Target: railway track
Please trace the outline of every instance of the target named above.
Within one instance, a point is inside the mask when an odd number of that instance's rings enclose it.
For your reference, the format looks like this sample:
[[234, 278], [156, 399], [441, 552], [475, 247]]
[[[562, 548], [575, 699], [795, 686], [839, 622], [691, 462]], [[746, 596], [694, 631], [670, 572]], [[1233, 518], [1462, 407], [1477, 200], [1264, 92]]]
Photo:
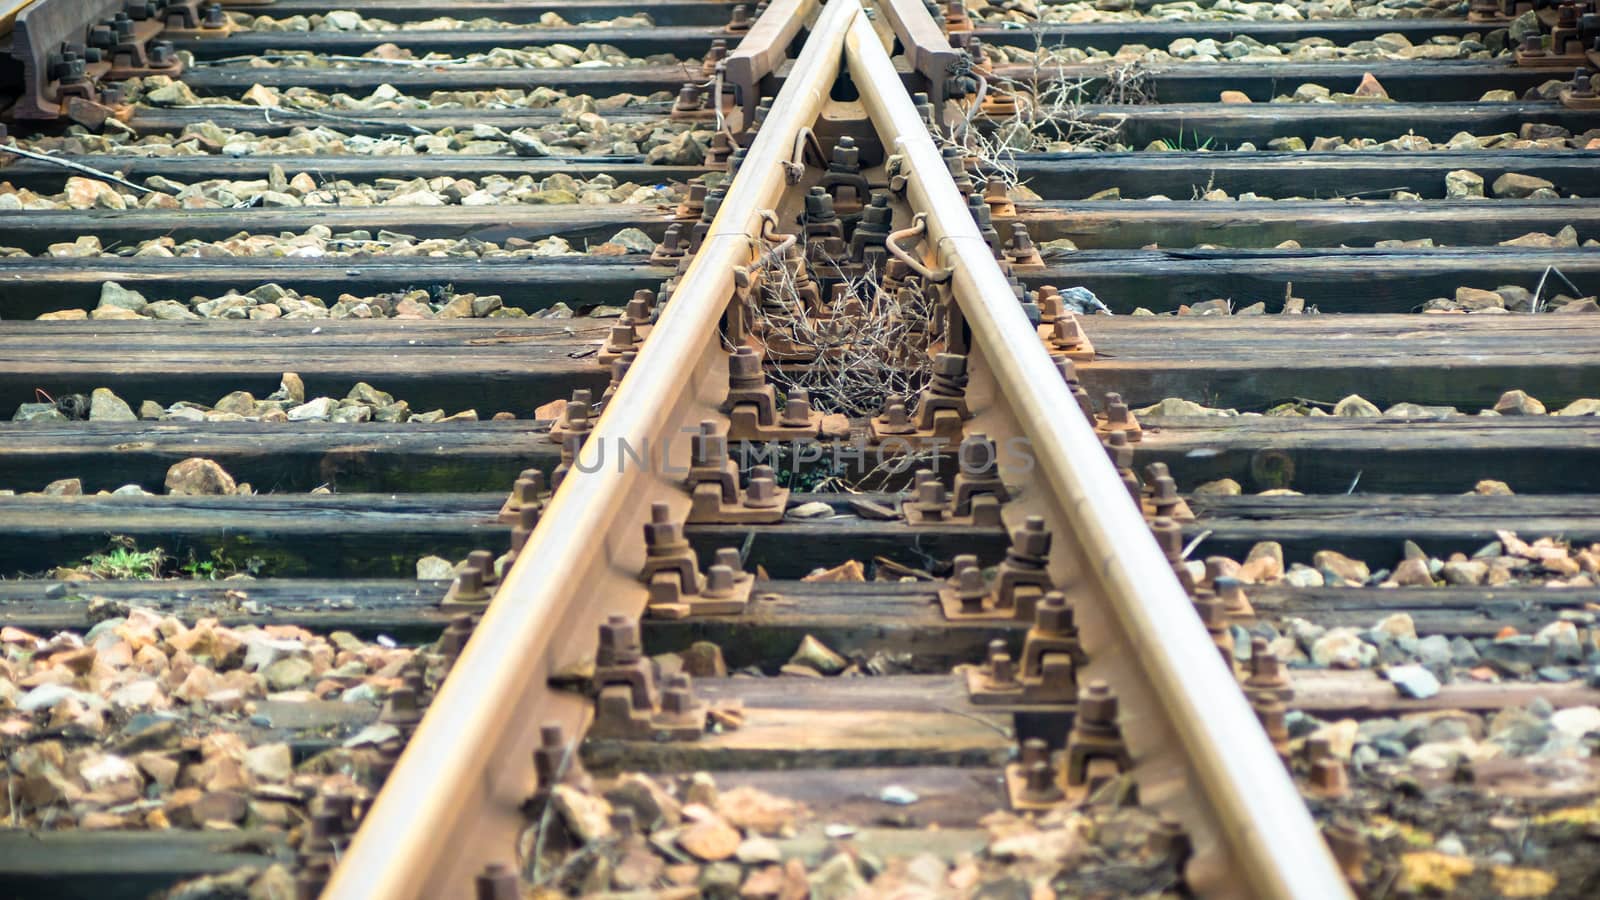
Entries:
[[139, 72], [52, 67], [53, 80], [18, 78], [0, 189], [0, 388], [17, 412], [0, 430], [0, 599], [0, 743], [7, 757], [0, 881], [12, 895], [403, 897], [634, 894], [773, 896], [1085, 894], [1588, 896], [1599, 721], [1594, 540], [1596, 168], [1600, 123], [1577, 66], [1591, 37], [1572, 12], [1419, 4], [926, 7], [902, 1], [530, 5], [363, 0], [332, 10], [279, 0], [218, 10], [141, 7], [109, 44], [151, 64]]

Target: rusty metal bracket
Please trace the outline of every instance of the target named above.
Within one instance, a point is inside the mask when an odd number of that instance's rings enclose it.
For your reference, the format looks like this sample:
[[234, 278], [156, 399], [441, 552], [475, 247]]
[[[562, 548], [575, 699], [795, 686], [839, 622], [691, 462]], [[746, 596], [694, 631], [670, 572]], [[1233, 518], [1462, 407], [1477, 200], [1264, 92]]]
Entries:
[[1165, 462], [1153, 462], [1146, 466], [1141, 506], [1147, 519], [1166, 517], [1178, 522], [1193, 522], [1195, 517], [1187, 502], [1178, 493], [1175, 479], [1170, 474]]
[[739, 487], [739, 466], [728, 453], [728, 438], [715, 421], [707, 420], [701, 423], [699, 432], [691, 437], [691, 465], [684, 483], [692, 498], [692, 505], [686, 521], [690, 523], [757, 524], [782, 522], [790, 491], [786, 488], [780, 488], [770, 467], [756, 466], [745, 489]]
[[1142, 440], [1142, 429], [1136, 417], [1117, 392], [1107, 392], [1105, 396], [1103, 411], [1096, 418], [1095, 431], [1104, 438], [1116, 431], [1122, 431], [1130, 442], [1136, 443]]
[[[713, 79], [707, 83], [683, 82], [669, 113], [669, 118], [676, 121], [716, 121], [720, 112], [727, 112], [722, 105], [723, 96], [717, 93], [717, 80]], [[707, 92], [712, 95], [708, 103], [706, 96]]]
[[586, 437], [592, 430], [597, 417], [594, 413], [592, 391], [588, 389], [576, 389], [564, 408], [562, 414], [553, 424], [546, 436], [546, 442], [562, 444], [570, 434], [581, 438]]
[[608, 368], [626, 354], [636, 353], [653, 328], [651, 321], [653, 292], [641, 288], [627, 304], [622, 315], [610, 329], [596, 356], [598, 364]]
[[1035, 272], [1044, 270], [1045, 264], [1037, 247], [1033, 242], [1025, 223], [1017, 221], [1009, 223], [1010, 239], [1004, 250], [1005, 258], [1014, 272]]
[[693, 549], [683, 537], [681, 525], [673, 521], [670, 507], [664, 503], [652, 503], [650, 521], [644, 525], [646, 557], [638, 580], [647, 586], [649, 597], [645, 614], [660, 618], [683, 618], [693, 615], [729, 615], [742, 613], [749, 600], [755, 577], [741, 570], [738, 550], [731, 548], [717, 550], [714, 564], [702, 575]]
[[[637, 621], [623, 616], [611, 616], [600, 628], [600, 643], [597, 651], [593, 685], [596, 696], [596, 712], [588, 733], [590, 738], [632, 740], [695, 740], [705, 733], [712, 720], [712, 707], [694, 696], [690, 677], [682, 672], [671, 675], [658, 687], [654, 665], [643, 655]], [[723, 714], [716, 717], [718, 724], [737, 726], [737, 707], [724, 706]]]
[[1020, 811], [1042, 811], [1057, 807], [1082, 805], [1102, 787], [1133, 767], [1117, 721], [1117, 700], [1104, 681], [1094, 680], [1078, 692], [1074, 722], [1063, 751], [1052, 756], [1043, 740], [1024, 741], [1018, 762], [1006, 767], [1007, 792], [1013, 808]]
[[459, 613], [480, 613], [491, 600], [498, 581], [495, 571], [495, 561], [493, 553], [487, 550], [474, 550], [469, 554], [465, 564], [457, 574], [440, 605], [441, 611]]
[[876, 445], [896, 441], [915, 449], [925, 446], [947, 446], [961, 440], [965, 421], [972, 417], [965, 400], [967, 380], [965, 355], [941, 352], [935, 358], [931, 383], [920, 395], [915, 419], [908, 411], [905, 397], [889, 396], [881, 414], [870, 421], [871, 443]]
[[1034, 294], [1034, 300], [1040, 311], [1039, 335], [1053, 357], [1063, 357], [1076, 363], [1093, 362], [1095, 355], [1093, 344], [1083, 330], [1074, 313], [1066, 310], [1058, 288], [1051, 285], [1041, 285]]
[[111, 68], [97, 47], [92, 55], [88, 52], [90, 32], [94, 25], [122, 8], [123, 0], [39, 0], [18, 13], [12, 25], [9, 55], [20, 64], [23, 75], [23, 89], [10, 113], [14, 119], [55, 119], [62, 115], [68, 100], [75, 97], [97, 102], [100, 97], [93, 81]]
[[920, 469], [914, 473], [910, 494], [901, 500], [901, 511], [908, 525], [969, 525], [982, 528], [994, 528], [1002, 526], [1001, 507], [1012, 495], [998, 473], [999, 450], [986, 434], [976, 433], [961, 440], [957, 448], [958, 471], [949, 492], [932, 469]]
[[1249, 672], [1242, 686], [1247, 696], [1253, 700], [1256, 696], [1271, 696], [1286, 704], [1294, 698], [1294, 691], [1288, 672], [1276, 654], [1271, 651], [1267, 639], [1258, 636], [1252, 639]]
[[[1058, 311], [1047, 324], [1043, 322], [1037, 328], [1041, 340], [1052, 357], [1064, 358], [1075, 363], [1093, 362], [1095, 355], [1093, 345], [1082, 329], [1075, 314]], [[1059, 296], [1056, 300], [1059, 309]], [[1040, 300], [1044, 299], [1041, 291]]]
[[984, 666], [967, 668], [966, 677], [969, 700], [976, 705], [1045, 705], [1069, 709], [1075, 706], [1078, 695], [1076, 672], [1089, 661], [1080, 644], [1072, 610], [1063, 593], [1052, 591], [1043, 596], [1034, 611], [1034, 624], [1025, 637], [1021, 659], [1013, 662], [1003, 640], [992, 641]]
[[861, 172], [860, 151], [854, 138], [844, 134], [836, 141], [831, 160], [827, 161], [827, 168], [819, 184], [832, 196], [835, 210], [841, 213], [851, 214], [859, 212], [871, 197], [871, 189], [867, 179]]
[[992, 219], [1003, 219], [1012, 218], [1017, 215], [1017, 210], [1013, 200], [1009, 196], [1005, 181], [999, 177], [990, 177], [985, 184], [984, 202], [989, 206]]
[[497, 520], [503, 524], [516, 524], [520, 519], [520, 512], [525, 506], [540, 510], [550, 494], [543, 470], [531, 468], [522, 471], [514, 482], [512, 490], [498, 513]]
[[[1576, 68], [1571, 84], [1560, 91], [1559, 99], [1563, 106], [1573, 109], [1586, 110], [1600, 109], [1600, 97], [1593, 85], [1593, 71], [1586, 67]], [[1588, 53], [1585, 61], [1594, 58], [1596, 67], [1600, 67], [1600, 49]]]
[[939, 596], [946, 618], [955, 621], [972, 621], [976, 620], [1033, 622], [1042, 598], [1056, 589], [1048, 570], [1048, 558], [1053, 537], [1041, 517], [1029, 516], [1021, 527], [1011, 531], [1011, 544], [997, 569], [993, 584], [985, 584], [975, 556], [962, 554], [954, 559], [954, 572]]
[[170, 0], [160, 12], [164, 26], [163, 37], [186, 39], [206, 39], [227, 37], [241, 29], [226, 14], [221, 4], [208, 0]]
[[789, 440], [814, 440], [820, 432], [823, 414], [811, 407], [809, 393], [801, 388], [787, 391], [782, 412], [778, 410], [775, 388], [766, 377], [760, 353], [748, 346], [738, 346], [729, 360], [729, 395], [721, 408], [730, 417], [727, 439], [738, 441]]

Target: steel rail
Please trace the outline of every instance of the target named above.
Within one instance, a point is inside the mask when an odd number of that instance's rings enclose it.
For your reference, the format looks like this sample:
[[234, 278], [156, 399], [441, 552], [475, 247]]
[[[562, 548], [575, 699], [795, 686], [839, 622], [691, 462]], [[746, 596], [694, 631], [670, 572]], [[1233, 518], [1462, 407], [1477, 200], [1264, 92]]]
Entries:
[[[1142, 799], [1183, 819], [1197, 851], [1187, 873], [1191, 886], [1204, 897], [1349, 898], [1351, 893], [1286, 769], [1273, 749], [1095, 435], [1076, 404], [1013, 294], [900, 81], [880, 36], [863, 17], [857, 19], [845, 44], [848, 68], [884, 145], [902, 156], [913, 210], [926, 215], [929, 242], [940, 264], [953, 269], [953, 293], [971, 331], [974, 361], [966, 399], [974, 415], [968, 431], [1026, 436], [1031, 448], [1031, 474], [1022, 493], [1004, 511], [1014, 528], [1025, 514], [1042, 514], [1061, 540], [1050, 564], [1055, 580], [1080, 587], [1078, 626], [1092, 661], [1084, 676], [1107, 679], [1121, 699], [1122, 729], [1134, 759]], [[1001, 457], [1002, 473], [1026, 463]]]
[[815, 18], [819, 8], [819, 0], [774, 0], [725, 59], [725, 70], [728, 83], [737, 89], [739, 107], [744, 111], [744, 122], [749, 122], [758, 104], [760, 82], [775, 72], [786, 61], [788, 49], [806, 23]]
[[[586, 697], [550, 688], [548, 678], [593, 659], [598, 626], [611, 614], [641, 615], [646, 594], [637, 577], [645, 554], [641, 533], [652, 501], [669, 502], [680, 521], [691, 504], [680, 483], [689, 456], [686, 436], [670, 448], [660, 443], [677, 429], [713, 417], [727, 390], [727, 360], [717, 326], [734, 290], [734, 267], [750, 265], [760, 210], [773, 208], [785, 190], [784, 167], [797, 132], [817, 117], [838, 74], [845, 32], [861, 8], [837, 1], [824, 10], [737, 174], [704, 242], [612, 400], [608, 402], [575, 467], [561, 485], [384, 785], [322, 895], [330, 900], [436, 899], [471, 895], [473, 879], [489, 862], [511, 862], [524, 821], [521, 806], [534, 787], [532, 757], [542, 724], [561, 723], [569, 737], [578, 738], [590, 708]], [[616, 450], [623, 441], [661, 453], [650, 465], [617, 465]], [[586, 458], [592, 449], [602, 454], [601, 463]]]

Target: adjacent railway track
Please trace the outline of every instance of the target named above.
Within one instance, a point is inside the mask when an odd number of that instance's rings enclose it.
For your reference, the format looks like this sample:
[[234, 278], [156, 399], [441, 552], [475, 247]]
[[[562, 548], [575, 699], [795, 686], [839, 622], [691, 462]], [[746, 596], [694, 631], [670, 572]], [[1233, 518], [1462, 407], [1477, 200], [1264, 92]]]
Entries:
[[[7, 778], [0, 885], [22, 897], [72, 890], [183, 896], [417, 897], [629, 894], [786, 896], [1190, 893], [1232, 898], [1417, 894], [1584, 896], [1597, 876], [1582, 858], [1600, 719], [1593, 608], [1600, 553], [1590, 512], [1600, 380], [1594, 370], [1597, 119], [1586, 77], [1544, 65], [1540, 53], [1582, 56], [1587, 18], [1446, 8], [1437, 18], [1360, 16], [1203, 21], [1207, 10], [925, 6], [904, 1], [519, 5], [362, 0], [334, 12], [280, 0], [266, 5], [151, 4], [117, 26], [61, 17], [12, 52], [65, 56], [18, 74], [0, 190], [0, 390], [18, 409], [0, 433], [1, 570], [0, 709]], [[101, 63], [99, 26], [147, 64]]]

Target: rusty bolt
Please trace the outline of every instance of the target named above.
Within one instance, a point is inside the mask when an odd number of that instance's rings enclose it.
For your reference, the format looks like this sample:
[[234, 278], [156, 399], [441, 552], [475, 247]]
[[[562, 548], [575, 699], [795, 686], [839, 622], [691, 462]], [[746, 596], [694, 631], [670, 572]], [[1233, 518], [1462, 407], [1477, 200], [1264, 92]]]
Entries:
[[1152, 491], [1152, 498], [1155, 514], [1159, 517], [1170, 517], [1176, 511], [1180, 501], [1175, 480], [1169, 475], [1164, 475], [1154, 480]]
[[969, 210], [980, 229], [991, 228], [993, 224], [992, 212], [982, 196], [974, 194], [966, 197]]
[[735, 572], [725, 565], [713, 565], [707, 571], [706, 585], [702, 593], [706, 596], [714, 598], [731, 596], [735, 589]]
[[1054, 361], [1057, 369], [1061, 375], [1064, 383], [1070, 386], [1078, 385], [1078, 380], [1073, 360], [1066, 357], [1056, 357]]
[[878, 429], [888, 434], [901, 434], [913, 432], [915, 428], [910, 418], [904, 397], [890, 396], [886, 402]]
[[1035, 611], [1035, 623], [1038, 630], [1051, 635], [1071, 635], [1076, 633], [1073, 609], [1067, 603], [1065, 595], [1059, 591], [1050, 591], [1042, 597]]
[[770, 466], [758, 466], [753, 469], [745, 492], [744, 505], [753, 508], [762, 509], [775, 507], [779, 501], [775, 472]]
[[1272, 691], [1282, 698], [1290, 683], [1287, 674], [1276, 653], [1270, 651], [1268, 642], [1265, 638], [1257, 637], [1251, 641], [1252, 653], [1250, 663], [1251, 673], [1245, 683], [1245, 690]]
[[692, 465], [696, 467], [718, 467], [729, 460], [726, 440], [719, 433], [717, 423], [712, 420], [702, 420], [698, 433], [691, 436], [691, 453]]
[[438, 650], [445, 658], [448, 664], [452, 664], [472, 635], [475, 625], [474, 616], [464, 614], [453, 617], [443, 632], [438, 642]]
[[964, 161], [964, 151], [958, 147], [945, 147], [940, 151], [949, 172], [957, 180], [967, 177]]
[[1582, 97], [1591, 97], [1595, 95], [1591, 71], [1585, 68], [1577, 68], [1575, 72], [1570, 88], [1574, 95]]
[[615, 352], [633, 348], [637, 342], [637, 333], [632, 321], [618, 321], [620, 323], [610, 326], [606, 347], [608, 351]]
[[661, 694], [660, 708], [663, 713], [673, 716], [682, 716], [693, 711], [694, 705], [693, 693], [689, 676], [678, 672], [667, 679]]
[[513, 491], [513, 504], [518, 509], [535, 506], [539, 503], [542, 491], [542, 473], [539, 473], [541, 477], [536, 479], [524, 476], [520, 476], [514, 484]]
[[1105, 411], [1107, 423], [1113, 426], [1127, 424], [1131, 421], [1128, 407], [1120, 394], [1115, 392], [1108, 392], [1105, 396]]
[[997, 176], [992, 176], [987, 179], [983, 200], [989, 205], [1002, 204], [1009, 202], [1005, 181]]
[[1039, 516], [1027, 516], [1022, 527], [1011, 532], [1011, 551], [1016, 554], [1041, 560], [1049, 554], [1052, 540], [1052, 535], [1045, 525], [1044, 519]]
[[943, 383], [964, 388], [966, 383], [966, 376], [967, 360], [965, 355], [946, 353], [936, 354], [932, 373], [935, 385]]
[[498, 580], [494, 567], [495, 555], [487, 550], [474, 550], [469, 553], [466, 562], [467, 568], [479, 571], [485, 584], [493, 583]]
[[405, 734], [421, 720], [422, 715], [416, 690], [407, 684], [389, 689], [379, 721], [396, 726]]
[[1081, 346], [1083, 337], [1081, 328], [1075, 316], [1067, 314], [1057, 315], [1053, 322], [1052, 344], [1058, 349], [1069, 350]]
[[670, 506], [663, 502], [656, 502], [651, 505], [651, 522], [644, 526], [647, 553], [651, 555], [673, 555], [688, 546], [681, 533], [681, 526], [673, 520]]
[[599, 644], [596, 657], [596, 665], [605, 667], [630, 665], [642, 658], [642, 649], [637, 621], [623, 615], [610, 615], [606, 622], [599, 626]]
[[926, 519], [942, 519], [948, 505], [947, 491], [943, 483], [935, 479], [929, 479], [917, 485], [916, 498], [912, 506]]
[[1181, 528], [1172, 518], [1165, 516], [1158, 516], [1151, 523], [1151, 529], [1169, 562], [1178, 563], [1182, 562], [1183, 541]]
[[1103, 679], [1093, 679], [1080, 690], [1075, 727], [1086, 732], [1104, 733], [1115, 732], [1118, 703], [1108, 684]]
[[609, 399], [619, 387], [628, 370], [638, 357], [635, 351], [629, 350], [623, 352], [620, 356], [612, 361], [610, 381], [603, 395], [603, 399]]
[[455, 577], [454, 582], [453, 600], [458, 603], [486, 603], [490, 597], [489, 593], [484, 586], [484, 570], [469, 566], [460, 571]]
[[799, 388], [792, 388], [786, 391], [784, 408], [780, 418], [780, 424], [786, 427], [805, 427], [810, 425], [812, 410], [809, 391]]
[[1019, 221], [1011, 224], [1011, 237], [1009, 252], [1013, 259], [1020, 259], [1028, 257], [1034, 249], [1029, 232], [1026, 225]]
[[1289, 737], [1286, 724], [1286, 706], [1274, 696], [1258, 695], [1251, 699], [1251, 705], [1269, 738], [1281, 757], [1287, 759]]
[[559, 777], [568, 747], [561, 724], [547, 723], [540, 728], [540, 745], [532, 752], [538, 786], [544, 788], [552, 787]]
[[664, 254], [671, 256], [680, 254], [684, 236], [682, 223], [671, 223], [665, 228], [661, 247]]
[[1134, 457], [1134, 449], [1128, 441], [1126, 432], [1121, 429], [1113, 429], [1106, 436], [1103, 442], [1110, 457], [1117, 469], [1122, 470], [1127, 470], [1131, 469]]
[[1020, 764], [1026, 769], [1037, 763], [1049, 763], [1049, 751], [1047, 742], [1041, 738], [1026, 738], [1021, 744], [1021, 750], [1019, 758]]
[[676, 105], [678, 110], [686, 112], [699, 110], [701, 106], [701, 90], [696, 84], [686, 82], [681, 86]]
[[746, 345], [738, 346], [729, 359], [729, 387], [734, 390], [758, 390], [765, 384], [765, 377], [762, 367], [762, 356], [753, 348]]
[[1003, 640], [997, 639], [990, 642], [988, 648], [987, 673], [989, 682], [996, 687], [1011, 686], [1017, 684], [1017, 671], [1015, 662], [1010, 655]]
[[1310, 774], [1310, 780], [1316, 792], [1327, 797], [1341, 797], [1349, 793], [1348, 775], [1344, 763], [1338, 759], [1331, 756], [1313, 761]]
[[1035, 291], [1035, 300], [1037, 304], [1046, 315], [1052, 317], [1060, 314], [1063, 308], [1060, 299], [1059, 289], [1052, 285], [1042, 285]]
[[1056, 781], [1055, 771], [1048, 761], [1040, 761], [1024, 765], [1025, 783], [1024, 795], [1027, 800], [1036, 803], [1047, 803], [1063, 799], [1063, 793]]
[[956, 558], [955, 591], [963, 612], [974, 613], [982, 611], [988, 592], [974, 556], [962, 556]]

